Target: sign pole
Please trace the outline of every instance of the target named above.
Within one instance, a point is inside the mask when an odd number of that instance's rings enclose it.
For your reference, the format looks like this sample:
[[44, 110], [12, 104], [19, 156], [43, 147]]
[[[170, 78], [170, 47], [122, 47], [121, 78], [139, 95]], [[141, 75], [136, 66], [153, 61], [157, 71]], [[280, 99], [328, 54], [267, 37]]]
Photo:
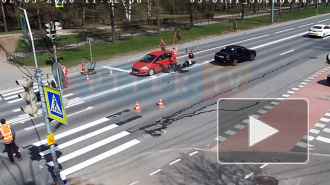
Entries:
[[[50, 123], [48, 117], [47, 109], [44, 91], [43, 86], [41, 71], [42, 70], [38, 69], [37, 61], [34, 44], [33, 36], [30, 27], [27, 15], [26, 10], [22, 8], [19, 8], [19, 10], [24, 12], [25, 19], [26, 25], [27, 23], [27, 28], [30, 34], [31, 41], [33, 52], [34, 59], [36, 71], [35, 69], [35, 75], [37, 78], [38, 89], [39, 89], [41, 101], [42, 111], [42, 115], [43, 113], [46, 128], [47, 132], [48, 135], [52, 134], [51, 128], [50, 127]], [[50, 145], [51, 154], [53, 163], [54, 164], [56, 180], [59, 185], [64, 185], [62, 180], [60, 176], [60, 170], [59, 166], [57, 162], [57, 158], [54, 145]]]

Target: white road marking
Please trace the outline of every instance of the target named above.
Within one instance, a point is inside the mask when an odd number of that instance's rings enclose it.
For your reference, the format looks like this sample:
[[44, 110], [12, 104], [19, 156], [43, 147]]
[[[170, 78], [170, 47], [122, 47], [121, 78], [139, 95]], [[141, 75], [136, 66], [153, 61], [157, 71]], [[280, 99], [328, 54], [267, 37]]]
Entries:
[[180, 159], [178, 159], [170, 163], [168, 164], [171, 165], [172, 165], [182, 160]]
[[327, 113], [324, 115], [330, 117], [330, 113]]
[[154, 175], [162, 170], [160, 169], [157, 170], [149, 174], [150, 176]]
[[295, 145], [297, 146], [301, 146], [299, 147], [306, 148], [307, 146], [307, 144], [302, 142], [299, 142]]
[[305, 85], [308, 83], [304, 82], [299, 83]]
[[320, 121], [327, 122], [329, 122], [330, 120], [330, 119], [326, 118], [321, 118]]
[[312, 136], [308, 136], [306, 135], [302, 138], [310, 141], [312, 141], [316, 138]]
[[276, 32], [274, 33], [280, 33], [294, 29], [295, 28], [290, 28], [288, 29]]
[[[82, 136], [74, 139], [62, 144], [58, 145], [55, 149], [56, 151], [59, 150], [66, 148], [73, 145], [90, 138], [99, 134], [103, 133], [119, 126], [115, 124], [112, 124], [108, 126], [98, 130], [92, 132]], [[48, 149], [39, 153], [40, 156], [44, 156], [50, 154], [50, 149]]]
[[261, 166], [260, 167], [261, 169], [267, 166], [269, 164], [267, 163]]
[[315, 126], [318, 127], [323, 128], [327, 125], [320, 123], [316, 123]]
[[6, 102], [10, 104], [16, 102], [24, 100], [20, 98]]
[[249, 123], [249, 119], [246, 119], [242, 121], [242, 122], [250, 124]]
[[270, 106], [268, 105], [263, 108], [268, 109], [272, 109], [273, 107], [274, 106]]
[[69, 117], [83, 112], [87, 111], [91, 109], [92, 109], [94, 108], [90, 106], [85, 109], [74, 113], [73, 113], [69, 115], [66, 116]]
[[278, 102], [272, 101], [271, 104], [278, 105], [280, 103]]
[[286, 94], [281, 95], [284, 97], [290, 97], [290, 95]]
[[328, 143], [330, 143], [330, 139], [329, 138], [321, 137], [323, 136], [319, 136], [315, 138], [317, 139], [316, 140]]
[[292, 90], [297, 91], [301, 88], [292, 88]]
[[227, 130], [225, 133], [229, 135], [233, 135], [237, 132], [231, 130]]
[[318, 23], [323, 22], [330, 20], [330, 19], [323, 19], [325, 20], [317, 21]]
[[71, 93], [69, 94], [63, 95], [62, 97], [66, 98], [75, 94]]
[[192, 156], [198, 153], [198, 151], [195, 151], [191, 153], [190, 152], [189, 156]]
[[320, 130], [312, 129], [310, 129], [310, 132], [314, 134], [319, 134]]
[[121, 145], [108, 151], [96, 156], [85, 161], [76, 165], [66, 169], [59, 173], [62, 175], [66, 176], [73, 173], [78, 171], [93, 164], [105, 159], [116, 154], [129, 148], [139, 143], [141, 141], [134, 139]]
[[110, 69], [122, 72], [130, 73], [131, 71], [132, 70], [128, 70], [117, 68], [112, 67], [108, 66], [101, 66], [101, 67], [109, 69], [112, 68]]
[[295, 91], [289, 91], [286, 93], [291, 94], [295, 93], [293, 92]]
[[235, 128], [239, 129], [243, 129], [245, 126], [238, 124], [234, 126]]
[[330, 129], [328, 128], [324, 128], [323, 131], [329, 133], [330, 133]]
[[11, 110], [14, 112], [18, 112], [22, 110], [19, 108], [17, 109]]
[[[62, 133], [58, 134], [55, 135], [55, 140], [57, 140], [61, 138], [65, 137], [69, 135], [71, 135], [75, 133], [86, 129], [97, 125], [107, 121], [110, 119], [106, 118], [102, 118], [97, 120], [96, 120], [90, 123], [85, 124], [81, 126], [75, 128]], [[47, 143], [47, 140], [46, 139], [33, 143], [34, 146], [40, 146]]]
[[223, 142], [221, 141], [223, 141], [227, 139], [227, 138], [221, 136], [217, 136], [219, 137], [215, 138], [215, 140]]
[[250, 116], [254, 118], [257, 119], [261, 116], [254, 114]]
[[260, 110], [256, 112], [259, 112], [257, 113], [263, 114], [267, 112], [268, 111], [262, 110]]
[[[58, 162], [61, 163], [62, 163], [69, 160], [84, 154], [88, 152], [93, 150], [110, 143], [117, 140], [130, 134], [129, 132], [125, 131], [124, 131], [109, 137], [87, 146], [73, 152], [67, 155], [62, 156], [58, 158]], [[49, 163], [53, 163], [52, 161]]]
[[251, 173], [245, 176], [244, 179], [247, 179], [254, 174], [252, 171]]
[[308, 24], [307, 24], [299, 26], [297, 27], [302, 27], [312, 25], [315, 23], [310, 23]]
[[139, 183], [139, 181], [136, 181], [130, 184], [128, 185], [134, 185]]
[[254, 50], [260, 48], [273, 44], [283, 41], [296, 37], [303, 35], [304, 35], [308, 32], [305, 32], [301, 33], [287, 37], [274, 41], [270, 42], [257, 46], [256, 46], [252, 48], [250, 48]]

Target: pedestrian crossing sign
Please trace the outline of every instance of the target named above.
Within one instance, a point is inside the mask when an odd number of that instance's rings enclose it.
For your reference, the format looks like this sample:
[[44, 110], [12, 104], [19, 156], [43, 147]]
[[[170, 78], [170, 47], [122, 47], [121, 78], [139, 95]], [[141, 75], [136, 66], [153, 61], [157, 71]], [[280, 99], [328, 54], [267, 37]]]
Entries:
[[64, 106], [63, 106], [61, 94], [59, 90], [50, 87], [46, 87], [45, 85], [44, 89], [46, 102], [47, 106], [48, 114], [49, 117], [58, 121], [62, 123], [67, 124], [66, 116]]

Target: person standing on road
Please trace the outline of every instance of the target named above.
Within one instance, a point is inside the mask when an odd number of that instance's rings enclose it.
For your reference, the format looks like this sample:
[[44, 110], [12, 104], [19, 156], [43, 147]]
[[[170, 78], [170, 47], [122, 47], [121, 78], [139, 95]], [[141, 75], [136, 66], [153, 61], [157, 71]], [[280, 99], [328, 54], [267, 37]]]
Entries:
[[9, 125], [6, 124], [6, 120], [5, 119], [1, 119], [0, 121], [2, 125], [1, 124], [0, 130], [1, 138], [2, 138], [5, 145], [5, 149], [7, 153], [11, 163], [14, 164], [16, 164], [15, 163], [12, 151], [14, 151], [19, 161], [23, 160], [22, 159], [20, 152], [18, 151], [19, 147], [16, 145], [15, 140], [15, 132], [11, 129]]

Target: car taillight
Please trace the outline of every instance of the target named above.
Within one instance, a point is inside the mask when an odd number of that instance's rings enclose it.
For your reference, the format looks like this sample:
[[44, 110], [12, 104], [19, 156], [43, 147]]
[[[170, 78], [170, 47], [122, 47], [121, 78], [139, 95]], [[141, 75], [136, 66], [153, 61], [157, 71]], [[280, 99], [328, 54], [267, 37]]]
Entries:
[[231, 57], [228, 55], [227, 54], [226, 59], [229, 59]]
[[216, 57], [219, 55], [215, 54], [215, 58]]

